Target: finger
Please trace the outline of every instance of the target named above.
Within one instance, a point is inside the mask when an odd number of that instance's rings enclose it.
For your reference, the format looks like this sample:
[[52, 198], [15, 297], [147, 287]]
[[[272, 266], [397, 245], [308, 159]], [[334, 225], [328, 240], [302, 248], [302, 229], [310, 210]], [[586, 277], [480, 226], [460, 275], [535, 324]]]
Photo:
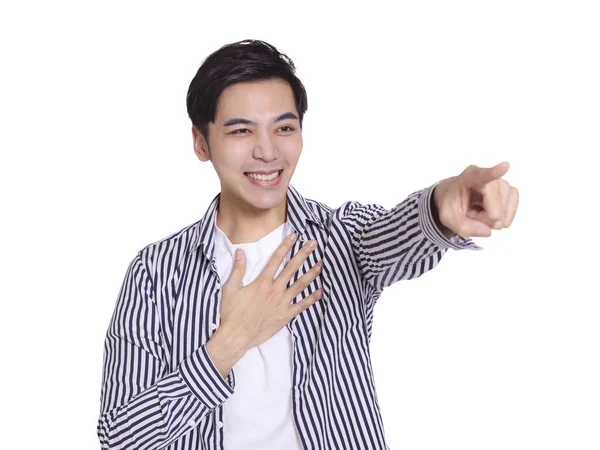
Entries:
[[291, 316], [289, 320], [293, 319], [296, 316], [307, 309], [315, 303], [322, 298], [323, 293], [323, 289], [318, 289], [310, 295], [301, 300], [295, 304], [290, 305], [290, 312]]
[[503, 225], [503, 221], [506, 214], [506, 202], [507, 202], [502, 193], [502, 184], [503, 180], [496, 180], [489, 183], [483, 188], [483, 210], [473, 217], [474, 219], [482, 222], [495, 229], [501, 229]]
[[244, 251], [240, 248], [237, 248], [234, 257], [234, 262], [232, 270], [230, 275], [223, 287], [224, 290], [237, 289], [241, 287], [243, 278], [246, 270], [246, 260]]
[[505, 227], [509, 227], [514, 219], [518, 207], [519, 199], [519, 194], [517, 189], [512, 186], [509, 194], [509, 198], [507, 206], [506, 221]]
[[286, 302], [290, 302], [298, 295], [314, 280], [318, 277], [322, 270], [323, 261], [321, 260], [311, 268], [311, 270], [306, 273], [299, 279], [292, 284], [286, 291], [284, 297]]
[[286, 256], [291, 249], [297, 237], [296, 233], [292, 233], [286, 237], [277, 248], [269, 260], [267, 264], [259, 276], [265, 276], [268, 280], [272, 281], [274, 278], [277, 271], [284, 260]]
[[468, 203], [468, 210], [465, 215], [469, 218], [478, 220], [486, 224], [491, 227], [496, 227], [505, 218], [508, 193], [508, 188], [510, 187], [506, 181], [500, 179], [489, 183], [478, 190], [471, 188]]
[[505, 212], [506, 210], [506, 206], [508, 203], [509, 196], [512, 188], [509, 183], [502, 179], [501, 178], [498, 182], [499, 190], [502, 203], [505, 205]]
[[490, 182], [501, 178], [508, 170], [511, 165], [507, 162], [502, 162], [490, 168], [484, 168], [473, 165], [467, 167], [461, 174], [466, 184], [470, 187], [483, 186]]
[[503, 228], [503, 220], [500, 218], [491, 217], [487, 211], [482, 211], [467, 215], [472, 219], [486, 225], [490, 228], [498, 230]]
[[508, 211], [509, 197], [512, 187], [503, 179], [498, 180], [500, 196], [502, 207], [502, 218], [497, 221], [493, 226], [493, 228], [498, 229], [502, 229], [507, 227], [507, 223], [508, 217], [507, 218]]
[[287, 285], [288, 282], [298, 270], [311, 253], [317, 248], [317, 243], [314, 239], [305, 243], [302, 247], [297, 253], [285, 266], [282, 271], [277, 278], [276, 283], [282, 284], [282, 288]]
[[491, 236], [491, 229], [488, 225], [477, 220], [467, 218], [463, 218], [456, 227], [453, 231], [460, 236], [465, 238], [472, 237], [487, 237]]

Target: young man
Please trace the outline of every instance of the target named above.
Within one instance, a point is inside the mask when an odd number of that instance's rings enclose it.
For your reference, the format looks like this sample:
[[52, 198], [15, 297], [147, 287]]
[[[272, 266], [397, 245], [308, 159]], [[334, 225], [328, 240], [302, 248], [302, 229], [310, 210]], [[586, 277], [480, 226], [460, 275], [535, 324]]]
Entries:
[[385, 287], [400, 280], [414, 278], [433, 268], [448, 249], [479, 249], [468, 237], [490, 235], [492, 230], [510, 226], [517, 209], [518, 191], [501, 178], [508, 169], [507, 162], [488, 169], [470, 166], [463, 172], [410, 195], [390, 211], [376, 204], [365, 205], [350, 201], [335, 209], [303, 197], [289, 184], [302, 150], [302, 122], [308, 99], [291, 60], [263, 41], [243, 41], [222, 47], [206, 59], [191, 82], [187, 99], [195, 152], [201, 161], [211, 161], [221, 181], [221, 189], [199, 221], [139, 251], [127, 270], [106, 338], [104, 371], [98, 434], [103, 449], [264, 449], [387, 449], [374, 385], [369, 350], [374, 305]]

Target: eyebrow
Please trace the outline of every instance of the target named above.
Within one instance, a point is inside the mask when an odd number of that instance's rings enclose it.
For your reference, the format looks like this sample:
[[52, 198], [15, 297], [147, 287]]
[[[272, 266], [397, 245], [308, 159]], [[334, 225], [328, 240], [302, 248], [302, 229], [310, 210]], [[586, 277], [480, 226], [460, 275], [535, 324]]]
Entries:
[[[233, 118], [226, 121], [222, 126], [226, 127], [239, 124], [250, 125], [257, 125], [254, 121], [242, 118]], [[273, 123], [288, 119], [298, 120], [297, 116], [291, 112], [287, 112], [274, 119]]]

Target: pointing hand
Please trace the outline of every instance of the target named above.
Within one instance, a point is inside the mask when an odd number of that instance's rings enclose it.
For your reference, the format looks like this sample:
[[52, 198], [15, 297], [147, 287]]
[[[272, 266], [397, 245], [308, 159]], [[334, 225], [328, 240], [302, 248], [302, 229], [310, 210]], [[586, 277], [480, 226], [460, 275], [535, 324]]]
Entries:
[[439, 217], [439, 222], [450, 231], [462, 237], [490, 237], [492, 229], [498, 230], [509, 227], [516, 214], [519, 198], [518, 190], [500, 177], [505, 175], [510, 166], [508, 162], [502, 162], [491, 168], [484, 168], [473, 165], [468, 166], [460, 175], [443, 180], [435, 187], [433, 196]]

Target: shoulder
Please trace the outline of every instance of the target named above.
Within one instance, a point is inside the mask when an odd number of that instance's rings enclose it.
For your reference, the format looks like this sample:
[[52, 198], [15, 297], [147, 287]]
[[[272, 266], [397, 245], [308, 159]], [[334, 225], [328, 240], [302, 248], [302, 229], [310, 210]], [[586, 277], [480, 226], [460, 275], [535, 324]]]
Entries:
[[329, 219], [336, 211], [336, 209], [329, 206], [319, 201], [307, 198], [305, 200], [307, 206], [312, 213], [318, 218], [325, 223], [327, 223]]
[[321, 220], [323, 224], [331, 224], [331, 221], [353, 222], [356, 220], [374, 219], [384, 214], [388, 210], [384, 207], [376, 203], [365, 204], [358, 201], [351, 200], [345, 201], [338, 207], [332, 207], [322, 202], [310, 198], [306, 198], [305, 203], [312, 213]]
[[169, 265], [173, 264], [177, 265], [187, 255], [194, 250], [197, 245], [199, 238], [199, 230], [201, 219], [155, 241], [148, 244], [139, 251], [138, 254], [148, 269], [153, 273], [158, 265], [163, 265], [166, 261]]

